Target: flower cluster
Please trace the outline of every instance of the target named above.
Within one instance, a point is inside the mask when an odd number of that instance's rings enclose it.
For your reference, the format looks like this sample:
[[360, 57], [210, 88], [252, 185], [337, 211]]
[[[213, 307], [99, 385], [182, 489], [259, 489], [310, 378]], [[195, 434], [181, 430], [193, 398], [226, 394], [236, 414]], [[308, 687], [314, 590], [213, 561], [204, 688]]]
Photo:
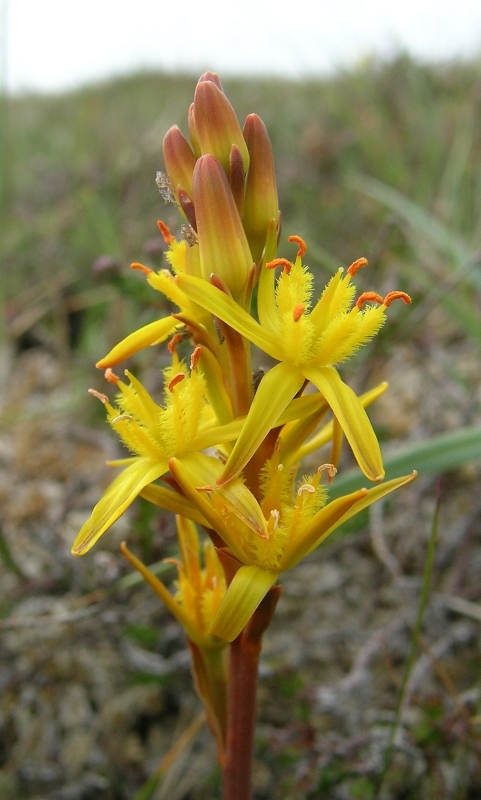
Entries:
[[[107, 396], [93, 391], [105, 405], [108, 421], [132, 455], [110, 465], [124, 468], [104, 494], [76, 539], [71, 552], [82, 556], [139, 495], [177, 515], [180, 557], [175, 597], [123, 546], [123, 551], [183, 626], [192, 649], [197, 684], [221, 748], [226, 727], [225, 686], [228, 670], [223, 648], [242, 633], [283, 572], [294, 566], [348, 518], [414, 478], [415, 473], [385, 483], [381, 450], [365, 409], [387, 386], [383, 384], [359, 398], [342, 379], [336, 367], [374, 337], [386, 320], [386, 311], [395, 299], [411, 302], [404, 292], [356, 294], [355, 275], [368, 262], [362, 258], [332, 276], [318, 299], [314, 299], [314, 278], [305, 263], [306, 245], [298, 235], [288, 239], [298, 249], [292, 261], [277, 257], [280, 222], [272, 150], [264, 124], [255, 114], [249, 115], [242, 129], [215, 73], [200, 77], [189, 113], [189, 142], [176, 125], [168, 131], [163, 144], [166, 174], [158, 173], [157, 184], [165, 200], [175, 203], [183, 217], [182, 236], [177, 240], [162, 221], [157, 223], [166, 243], [169, 268], [155, 272], [144, 264], [132, 264], [173, 304], [173, 313], [130, 334], [98, 363], [118, 392], [112, 405]], [[157, 345], [168, 339], [172, 365], [164, 372], [165, 398], [160, 406], [128, 370], [126, 384], [111, 369], [146, 346]], [[334, 480], [344, 437], [363, 473], [375, 485], [329, 501], [329, 484]], [[303, 458], [330, 442], [329, 463], [319, 464], [312, 474], [297, 476]], [[276, 361], [274, 366], [254, 380], [251, 365], [252, 344]], [[177, 357], [178, 342], [187, 337], [193, 347], [189, 368]], [[199, 544], [196, 524], [210, 537], [202, 550]]]

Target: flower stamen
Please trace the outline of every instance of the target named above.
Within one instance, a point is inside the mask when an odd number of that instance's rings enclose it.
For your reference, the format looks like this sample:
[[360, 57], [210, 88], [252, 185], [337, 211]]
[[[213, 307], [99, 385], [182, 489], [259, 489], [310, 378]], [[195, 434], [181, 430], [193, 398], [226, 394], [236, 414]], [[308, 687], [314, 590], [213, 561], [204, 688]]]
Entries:
[[185, 378], [185, 374], [181, 372], [178, 372], [170, 381], [167, 387], [170, 392], [172, 392], [176, 385], [180, 383]]
[[130, 269], [135, 270], [137, 270], [142, 272], [146, 275], [150, 275], [153, 271], [152, 269], [138, 262], [134, 262], [130, 265]]
[[172, 337], [167, 346], [170, 353], [173, 355], [177, 352], [176, 351], [177, 346], [183, 338], [184, 333], [177, 333], [172, 336]]
[[365, 302], [372, 302], [382, 304], [386, 305], [385, 301], [383, 301], [382, 297], [377, 293], [373, 291], [367, 291], [360, 295], [356, 302], [357, 308], [361, 309]]
[[297, 258], [302, 258], [307, 250], [307, 246], [304, 240], [300, 236], [296, 235], [291, 235], [293, 236], [288, 236], [287, 241], [297, 243], [299, 247], [297, 254]]
[[407, 293], [400, 291], [391, 291], [385, 296], [383, 303], [388, 308], [392, 302], [397, 299], [403, 299], [404, 303], [409, 304], [412, 302], [411, 297]]
[[120, 379], [119, 378], [113, 371], [110, 367], [105, 370], [104, 375], [105, 379], [110, 383], [117, 385]]
[[114, 424], [120, 421], [124, 421], [125, 420], [130, 421], [134, 420], [133, 419], [132, 415], [124, 413], [117, 416], [111, 420], [111, 424]]
[[365, 257], [361, 257], [353, 262], [347, 269], [347, 273], [352, 277], [353, 277], [359, 269], [363, 267], [368, 265], [368, 261]]
[[299, 303], [295, 305], [295, 306], [292, 313], [294, 322], [298, 322], [305, 310], [305, 305], [300, 303]]
[[323, 471], [326, 470], [330, 479], [334, 478], [337, 473], [337, 469], [334, 464], [330, 463], [326, 463], [318, 467], [318, 473], [321, 477]]
[[274, 269], [279, 266], [282, 266], [285, 272], [285, 273], [289, 274], [292, 268], [292, 264], [285, 258], [280, 257], [274, 259], [271, 261], [266, 263], [266, 269]]
[[104, 394], [97, 391], [91, 388], [89, 390], [88, 388], [88, 393], [100, 400], [104, 405], [108, 403], [109, 402], [109, 398]]
[[170, 231], [167, 225], [162, 221], [158, 219], [157, 224], [159, 230], [162, 235], [165, 242], [168, 245], [172, 244], [175, 240], [175, 238]]
[[190, 367], [191, 371], [195, 370], [198, 364], [202, 350], [202, 346], [197, 346], [194, 350], [191, 356], [190, 363]]

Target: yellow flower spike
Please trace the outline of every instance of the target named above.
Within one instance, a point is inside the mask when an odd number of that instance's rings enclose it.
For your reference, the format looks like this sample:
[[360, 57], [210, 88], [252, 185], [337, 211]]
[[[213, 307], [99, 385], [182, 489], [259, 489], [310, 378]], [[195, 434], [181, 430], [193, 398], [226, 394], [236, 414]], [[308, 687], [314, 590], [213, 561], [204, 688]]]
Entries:
[[[394, 299], [410, 300], [404, 293], [390, 293], [380, 305], [363, 307], [365, 295], [353, 306], [355, 288], [351, 282], [357, 270], [368, 262], [362, 258], [349, 267], [345, 276], [340, 271], [331, 279], [316, 305], [310, 311], [310, 298], [314, 279], [301, 262], [305, 246], [300, 246], [294, 265], [284, 259], [275, 259], [267, 268], [279, 265], [285, 267], [277, 283], [274, 303], [268, 291], [270, 283], [261, 277], [258, 302], [260, 324], [234, 302], [214, 287], [189, 276], [178, 275], [178, 286], [194, 301], [221, 319], [281, 363], [283, 371], [277, 366], [263, 378], [257, 392], [262, 391], [262, 384], [268, 379], [274, 399], [278, 393], [284, 395], [287, 375], [296, 394], [300, 387], [301, 377], [312, 382], [325, 398], [336, 417], [364, 474], [375, 483], [383, 478], [384, 473], [379, 445], [365, 410], [354, 392], [342, 381], [333, 365], [336, 361], [343, 361], [376, 334], [385, 319], [385, 310]], [[261, 442], [269, 430], [272, 416], [259, 414], [259, 406], [255, 399], [236, 447], [236, 455], [232, 454], [222, 482], [227, 480], [243, 468], [252, 455], [254, 441]], [[270, 399], [277, 404], [277, 415], [281, 412], [279, 400]], [[275, 375], [283, 380], [276, 383]], [[376, 295], [374, 302], [381, 300]]]
[[206, 281], [213, 272], [228, 288], [237, 301], [243, 301], [246, 284], [253, 262], [248, 243], [234, 199], [224, 171], [219, 161], [213, 155], [205, 155], [198, 159], [194, 172], [193, 183], [193, 192], [199, 245], [201, 272]]
[[246, 182], [243, 218], [243, 224], [255, 264], [260, 260], [265, 247], [269, 224], [272, 219], [277, 229], [279, 217], [276, 181], [272, 149], [268, 134], [263, 121], [255, 114], [249, 114], [246, 119], [243, 132], [250, 157], [250, 164]]
[[249, 153], [238, 121], [235, 112], [226, 96], [220, 88], [220, 82], [213, 82], [210, 72], [200, 78], [195, 91], [193, 115], [196, 136], [203, 155], [209, 154], [216, 157], [221, 164], [227, 177], [230, 178], [230, 162], [232, 145], [236, 145], [239, 149], [242, 159], [244, 174], [249, 168]]

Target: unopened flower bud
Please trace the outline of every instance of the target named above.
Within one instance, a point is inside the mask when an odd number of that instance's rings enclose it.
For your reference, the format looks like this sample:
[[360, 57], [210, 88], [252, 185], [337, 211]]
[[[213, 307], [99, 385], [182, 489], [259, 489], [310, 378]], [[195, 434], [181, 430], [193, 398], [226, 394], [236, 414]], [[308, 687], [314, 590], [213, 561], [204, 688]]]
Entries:
[[249, 165], [249, 155], [240, 126], [233, 108], [224, 93], [214, 81], [201, 79], [197, 85], [194, 100], [194, 112], [192, 120], [202, 154], [210, 154], [215, 156], [221, 163], [228, 177], [230, 177], [230, 158], [232, 145], [236, 144], [240, 151], [245, 174]]
[[277, 227], [279, 213], [278, 208], [278, 200], [274, 164], [272, 149], [268, 134], [263, 121], [255, 114], [250, 114], [246, 120], [243, 133], [250, 154], [250, 164], [247, 178], [244, 203], [243, 224], [254, 260], [257, 263], [261, 257], [265, 245], [269, 220], [274, 219]]
[[178, 188], [179, 186], [190, 195], [192, 194], [192, 179], [196, 158], [190, 146], [178, 127], [175, 125], [169, 129], [163, 140], [163, 152], [166, 170], [172, 184], [177, 199], [178, 201]]
[[213, 155], [204, 155], [198, 160], [194, 171], [193, 184], [193, 193], [196, 217], [202, 275], [207, 280], [213, 272], [226, 284], [235, 299], [239, 300], [242, 296], [253, 261], [241, 221], [226, 175], [219, 161]]

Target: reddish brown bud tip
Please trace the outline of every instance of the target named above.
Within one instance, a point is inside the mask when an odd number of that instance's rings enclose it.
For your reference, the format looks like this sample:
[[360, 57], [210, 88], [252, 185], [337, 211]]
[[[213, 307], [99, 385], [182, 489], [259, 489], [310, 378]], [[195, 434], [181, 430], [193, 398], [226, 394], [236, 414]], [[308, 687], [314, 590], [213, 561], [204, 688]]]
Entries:
[[135, 262], [130, 265], [130, 269], [140, 271], [147, 275], [151, 274], [153, 271], [152, 269], [148, 267], [137, 262]]
[[178, 200], [181, 208], [188, 222], [194, 231], [197, 231], [195, 210], [193, 201], [187, 191], [185, 191], [179, 184], [176, 189]]
[[356, 306], [360, 309], [366, 302], [371, 302], [381, 304], [383, 304], [383, 300], [381, 296], [375, 292], [371, 291], [367, 291], [360, 295], [356, 302]]
[[224, 281], [217, 275], [213, 274], [210, 275], [209, 280], [211, 284], [227, 295], [231, 297], [232, 295], [228, 287]]
[[183, 381], [185, 377], [185, 373], [178, 373], [172, 378], [168, 384], [168, 389], [171, 393], [173, 391], [174, 387], [182, 381]]
[[171, 234], [170, 230], [166, 224], [162, 221], [158, 219], [157, 224], [159, 230], [163, 237], [166, 244], [169, 245], [174, 241], [175, 241], [175, 237]]
[[361, 257], [355, 261], [348, 267], [347, 272], [352, 278], [359, 269], [363, 267], [368, 265], [367, 258]]
[[299, 248], [297, 253], [297, 257], [302, 258], [307, 250], [307, 245], [301, 237], [297, 235], [293, 235], [288, 237], [288, 241], [297, 243]]
[[385, 306], [389, 307], [391, 303], [395, 300], [399, 299], [403, 300], [404, 303], [409, 304], [412, 302], [411, 297], [407, 293], [400, 291], [392, 291], [387, 294], [383, 301]]
[[224, 93], [224, 91], [220, 81], [219, 76], [215, 73], [208, 71], [199, 77], [198, 83], [209, 81], [213, 83]]

